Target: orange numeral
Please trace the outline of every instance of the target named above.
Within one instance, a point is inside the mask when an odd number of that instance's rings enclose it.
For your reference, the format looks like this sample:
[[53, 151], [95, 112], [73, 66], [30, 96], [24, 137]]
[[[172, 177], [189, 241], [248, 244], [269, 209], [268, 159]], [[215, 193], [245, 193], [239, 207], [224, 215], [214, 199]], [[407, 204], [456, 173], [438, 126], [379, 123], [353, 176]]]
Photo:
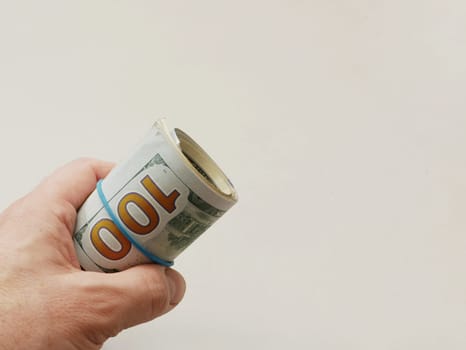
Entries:
[[[91, 231], [91, 240], [95, 248], [105, 257], [111, 260], [117, 260], [121, 259], [127, 255], [131, 248], [131, 244], [127, 238], [123, 235], [113, 221], [109, 219], [102, 219], [96, 223], [93, 227]], [[115, 251], [106, 244], [102, 239], [100, 235], [102, 230], [106, 230], [117, 240], [121, 247], [119, 251]]]
[[[157, 211], [145, 197], [138, 193], [132, 192], [125, 195], [119, 202], [117, 208], [118, 215], [121, 220], [130, 230], [136, 234], [143, 235], [150, 233], [159, 225], [160, 217]], [[124, 258], [129, 252], [131, 248], [131, 243], [121, 232], [111, 219], [102, 219], [94, 225], [91, 231], [91, 240], [97, 251], [110, 260], [118, 260]], [[175, 189], [170, 194], [166, 195], [149, 176], [145, 176], [141, 181], [143, 187], [169, 214], [176, 210], [176, 201], [181, 194]], [[103, 228], [112, 234], [121, 246], [120, 251], [115, 251], [108, 246], [101, 238], [100, 233]], [[147, 217], [147, 224], [142, 224], [133, 217], [127, 208], [129, 204], [135, 205]]]
[[[153, 231], [158, 225], [160, 220], [159, 215], [156, 210], [141, 194], [137, 193], [128, 193], [121, 199], [118, 205], [118, 214], [120, 218], [127, 227], [136, 234], [143, 235], [147, 234]], [[133, 216], [129, 213], [128, 208], [128, 204], [132, 203], [135, 205], [144, 213], [148, 220], [148, 224], [144, 225], [135, 220]]]
[[172, 213], [176, 208], [176, 201], [180, 194], [177, 190], [173, 190], [169, 195], [166, 195], [155, 183], [149, 176], [145, 176], [142, 180], [141, 183], [151, 196], [169, 213]]

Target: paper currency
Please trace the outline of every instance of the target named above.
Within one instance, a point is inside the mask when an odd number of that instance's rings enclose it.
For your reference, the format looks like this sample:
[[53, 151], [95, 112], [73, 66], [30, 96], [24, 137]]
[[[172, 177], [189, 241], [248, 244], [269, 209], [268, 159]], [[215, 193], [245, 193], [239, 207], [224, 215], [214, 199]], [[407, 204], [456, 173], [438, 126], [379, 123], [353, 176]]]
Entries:
[[[237, 194], [232, 184], [211, 158], [183, 131], [176, 129], [170, 132], [163, 120], [158, 120], [132, 155], [113, 169], [100, 185], [101, 193], [94, 191], [79, 210], [74, 237], [74, 243], [78, 258], [83, 269], [93, 271], [117, 272], [138, 264], [154, 262], [154, 259], [160, 259], [161, 263], [169, 264], [186, 248], [230, 208], [237, 202]], [[104, 207], [105, 199], [109, 205]]]

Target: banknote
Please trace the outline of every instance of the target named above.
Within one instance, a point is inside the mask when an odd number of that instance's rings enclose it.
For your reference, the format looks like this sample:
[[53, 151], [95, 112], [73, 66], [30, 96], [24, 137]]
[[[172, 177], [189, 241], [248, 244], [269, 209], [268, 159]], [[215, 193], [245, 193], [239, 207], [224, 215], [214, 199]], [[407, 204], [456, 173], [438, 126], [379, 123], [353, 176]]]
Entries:
[[164, 120], [158, 120], [130, 156], [114, 168], [107, 177], [100, 182], [97, 189], [92, 193], [79, 210], [73, 239], [78, 258], [83, 269], [92, 271], [117, 272], [138, 264], [157, 263], [170, 266], [176, 257], [180, 254], [237, 202], [238, 198], [235, 188], [219, 167], [197, 143], [180, 129], [169, 130]]

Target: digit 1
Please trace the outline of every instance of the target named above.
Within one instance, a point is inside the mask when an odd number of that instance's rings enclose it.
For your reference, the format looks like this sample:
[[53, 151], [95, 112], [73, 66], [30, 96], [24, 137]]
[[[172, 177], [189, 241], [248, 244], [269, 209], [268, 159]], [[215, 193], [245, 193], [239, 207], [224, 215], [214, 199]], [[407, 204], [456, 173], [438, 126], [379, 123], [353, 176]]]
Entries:
[[176, 208], [176, 201], [180, 194], [176, 189], [172, 191], [169, 195], [166, 195], [148, 175], [141, 180], [141, 183], [146, 190], [168, 213], [172, 213]]

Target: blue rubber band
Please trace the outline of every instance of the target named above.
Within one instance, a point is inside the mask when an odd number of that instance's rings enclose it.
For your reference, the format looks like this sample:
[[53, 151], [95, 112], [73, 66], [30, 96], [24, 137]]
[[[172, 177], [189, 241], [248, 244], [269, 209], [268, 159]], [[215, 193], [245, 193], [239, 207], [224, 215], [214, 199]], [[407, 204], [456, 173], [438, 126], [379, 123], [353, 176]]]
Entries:
[[148, 251], [133, 238], [123, 226], [121, 222], [112, 210], [102, 189], [102, 180], [97, 181], [97, 192], [104, 207], [110, 217], [115, 224], [123, 235], [142, 253], [149, 259], [154, 263], [169, 267], [173, 265], [174, 263], [170, 261], [165, 260], [155, 255]]

